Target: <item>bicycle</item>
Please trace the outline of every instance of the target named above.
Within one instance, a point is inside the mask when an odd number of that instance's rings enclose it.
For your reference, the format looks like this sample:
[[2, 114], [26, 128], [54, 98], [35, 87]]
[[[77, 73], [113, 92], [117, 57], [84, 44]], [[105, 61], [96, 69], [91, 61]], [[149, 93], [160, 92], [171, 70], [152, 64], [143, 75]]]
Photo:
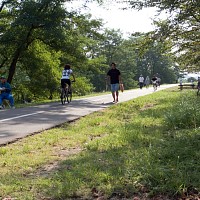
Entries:
[[[69, 86], [67, 83], [65, 88], [61, 88], [61, 95], [60, 96], [62, 105], [64, 105], [67, 101], [69, 104], [72, 100], [72, 90], [73, 89], [69, 90]], [[74, 82], [73, 80], [72, 82]]]
[[158, 90], [157, 89], [157, 81], [154, 81], [152, 82], [154, 91]]

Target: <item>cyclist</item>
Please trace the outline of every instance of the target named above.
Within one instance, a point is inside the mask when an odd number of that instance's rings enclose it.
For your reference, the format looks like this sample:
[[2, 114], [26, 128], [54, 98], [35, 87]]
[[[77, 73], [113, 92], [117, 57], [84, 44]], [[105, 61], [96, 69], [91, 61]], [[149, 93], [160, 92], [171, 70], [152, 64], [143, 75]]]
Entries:
[[68, 84], [69, 88], [69, 94], [71, 91], [71, 84], [70, 77], [72, 74], [73, 80], [74, 83], [75, 81], [75, 77], [72, 70], [70, 65], [68, 64], [67, 63], [64, 67], [64, 70], [62, 71], [61, 84], [61, 88], [67, 89], [66, 88], [66, 84]]
[[154, 75], [151, 80], [152, 81], [152, 85], [153, 85], [155, 91], [157, 88], [158, 84], [157, 80], [158, 81], [157, 77]]

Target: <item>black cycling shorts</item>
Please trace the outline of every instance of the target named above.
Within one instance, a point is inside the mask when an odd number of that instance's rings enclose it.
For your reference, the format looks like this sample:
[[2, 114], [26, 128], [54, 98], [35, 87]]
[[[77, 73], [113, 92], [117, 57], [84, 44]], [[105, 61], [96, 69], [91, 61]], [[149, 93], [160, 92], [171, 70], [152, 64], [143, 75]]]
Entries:
[[70, 87], [71, 86], [71, 82], [70, 79], [61, 79], [61, 87], [63, 88], [67, 87], [66, 86], [67, 83]]

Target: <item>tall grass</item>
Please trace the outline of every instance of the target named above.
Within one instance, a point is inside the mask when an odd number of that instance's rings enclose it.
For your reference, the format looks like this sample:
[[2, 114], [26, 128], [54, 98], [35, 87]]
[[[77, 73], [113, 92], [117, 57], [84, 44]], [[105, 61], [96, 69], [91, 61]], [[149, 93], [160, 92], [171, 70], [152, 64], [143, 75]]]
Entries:
[[173, 105], [169, 111], [165, 114], [166, 118], [166, 121], [169, 127], [173, 127], [174, 129], [181, 128], [179, 129], [190, 128], [199, 128], [200, 126], [200, 108], [199, 104], [200, 102], [198, 97], [193, 94], [193, 92], [186, 92], [188, 93], [183, 93], [180, 97]]
[[[190, 192], [197, 193], [200, 189], [200, 168], [199, 164], [200, 154], [200, 137], [197, 120], [195, 122], [196, 125], [180, 126], [185, 118], [172, 121], [174, 115], [180, 116], [176, 113], [182, 110], [176, 110], [178, 104], [183, 98], [185, 103], [188, 99], [191, 105], [196, 106], [199, 110], [199, 105], [194, 93], [181, 93], [173, 89], [159, 92], [146, 96], [135, 99], [131, 101], [115, 105], [102, 111], [94, 113], [70, 124], [63, 124], [62, 126], [25, 139], [5, 147], [0, 148], [0, 197], [10, 196], [21, 200], [50, 199], [58, 200], [75, 199], [95, 199], [102, 197], [105, 199], [114, 198], [123, 199], [121, 198], [132, 199], [135, 195], [146, 199], [156, 195], [164, 195], [171, 199], [177, 199], [183, 194], [187, 196]], [[191, 110], [185, 109], [186, 112]]]

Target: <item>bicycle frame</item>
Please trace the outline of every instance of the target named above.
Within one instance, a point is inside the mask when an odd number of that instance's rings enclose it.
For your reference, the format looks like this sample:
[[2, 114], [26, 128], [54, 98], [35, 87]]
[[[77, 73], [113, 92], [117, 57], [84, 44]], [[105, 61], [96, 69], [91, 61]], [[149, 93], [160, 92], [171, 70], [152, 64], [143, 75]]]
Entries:
[[152, 82], [154, 91], [158, 90], [157, 89], [157, 85], [158, 86], [156, 81], [154, 81]]
[[65, 88], [61, 88], [61, 93], [60, 97], [61, 99], [61, 103], [64, 105], [66, 102], [66, 100], [69, 104], [71, 102], [72, 98], [72, 91], [69, 91], [69, 86], [67, 83]]
[[61, 103], [64, 105], [66, 101], [66, 97], [65, 88], [61, 88], [61, 94], [60, 95]]

